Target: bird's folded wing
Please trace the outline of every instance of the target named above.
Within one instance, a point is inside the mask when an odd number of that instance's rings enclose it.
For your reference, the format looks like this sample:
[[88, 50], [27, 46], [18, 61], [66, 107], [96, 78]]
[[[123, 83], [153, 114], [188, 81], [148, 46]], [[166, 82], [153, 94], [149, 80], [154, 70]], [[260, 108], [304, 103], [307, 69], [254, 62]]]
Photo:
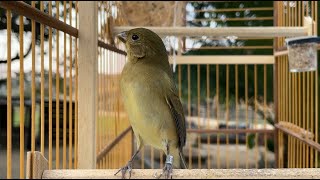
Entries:
[[167, 102], [171, 112], [173, 119], [175, 122], [177, 133], [178, 138], [179, 140], [178, 144], [180, 151], [181, 151], [186, 141], [186, 130], [185, 119], [183, 111], [183, 108], [179, 98], [176, 94], [177, 93], [172, 92], [171, 94], [166, 97]]

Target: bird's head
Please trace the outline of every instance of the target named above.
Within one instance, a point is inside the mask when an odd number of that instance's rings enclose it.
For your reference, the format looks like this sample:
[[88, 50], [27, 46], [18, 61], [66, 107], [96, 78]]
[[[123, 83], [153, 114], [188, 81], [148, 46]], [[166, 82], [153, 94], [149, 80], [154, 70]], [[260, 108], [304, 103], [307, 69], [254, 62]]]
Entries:
[[129, 57], [137, 59], [140, 59], [145, 57], [162, 56], [167, 56], [166, 51], [166, 49], [162, 41], [162, 40], [157, 34], [150, 30], [145, 28], [137, 28], [122, 32], [116, 36], [124, 43], [125, 43], [127, 51]]

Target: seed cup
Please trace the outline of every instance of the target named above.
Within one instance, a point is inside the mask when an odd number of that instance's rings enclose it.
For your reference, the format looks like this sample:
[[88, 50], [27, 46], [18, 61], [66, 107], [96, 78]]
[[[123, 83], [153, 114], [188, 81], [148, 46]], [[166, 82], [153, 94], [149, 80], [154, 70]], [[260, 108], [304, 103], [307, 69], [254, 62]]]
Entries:
[[304, 37], [292, 38], [286, 39], [287, 46], [288, 48], [289, 68], [290, 72], [301, 72], [312, 71], [316, 71], [317, 67], [317, 45], [320, 41], [320, 38], [313, 36], [307, 36], [309, 37]]

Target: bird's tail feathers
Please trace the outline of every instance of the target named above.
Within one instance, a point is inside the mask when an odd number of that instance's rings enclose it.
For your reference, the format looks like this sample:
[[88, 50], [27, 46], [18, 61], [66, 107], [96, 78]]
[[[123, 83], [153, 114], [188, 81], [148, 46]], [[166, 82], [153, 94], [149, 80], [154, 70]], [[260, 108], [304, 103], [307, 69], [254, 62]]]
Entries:
[[182, 153], [183, 152], [179, 152], [180, 159], [180, 163], [181, 169], [188, 169], [187, 165], [185, 161], [184, 156]]

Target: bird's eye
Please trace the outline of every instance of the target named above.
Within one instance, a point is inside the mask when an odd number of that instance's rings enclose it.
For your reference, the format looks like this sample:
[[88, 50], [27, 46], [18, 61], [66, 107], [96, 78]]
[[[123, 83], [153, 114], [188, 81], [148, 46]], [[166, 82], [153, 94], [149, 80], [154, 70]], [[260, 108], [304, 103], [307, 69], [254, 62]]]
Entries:
[[139, 39], [139, 36], [134, 34], [133, 36], [132, 34], [132, 40], [136, 41], [137, 40]]

